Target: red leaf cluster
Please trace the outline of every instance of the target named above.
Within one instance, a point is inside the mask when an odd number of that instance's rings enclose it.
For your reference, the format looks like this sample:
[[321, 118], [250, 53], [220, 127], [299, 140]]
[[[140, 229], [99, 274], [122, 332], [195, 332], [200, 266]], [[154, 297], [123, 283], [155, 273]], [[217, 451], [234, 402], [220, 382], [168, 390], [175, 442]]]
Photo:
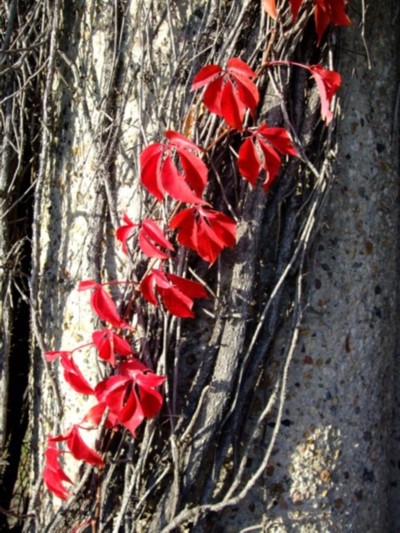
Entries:
[[210, 209], [196, 206], [196, 207], [185, 209], [173, 217], [170, 223], [171, 229], [177, 229], [179, 233], [177, 239], [180, 244], [196, 251], [200, 257], [212, 264], [213, 264], [224, 247], [233, 247], [236, 242], [236, 222], [223, 213]]
[[253, 131], [249, 131], [252, 135], [244, 141], [239, 150], [238, 165], [240, 173], [254, 186], [262, 169], [266, 170], [266, 177], [263, 187], [266, 192], [275, 179], [281, 167], [281, 158], [280, 154], [297, 156], [298, 154], [287, 132], [284, 128], [276, 127], [268, 127], [265, 123]]
[[[198, 204], [203, 203], [201, 196], [207, 182], [208, 168], [196, 153], [202, 152], [200, 148], [194, 143], [179, 133], [172, 131], [166, 131], [165, 136], [168, 142], [151, 144], [143, 150], [140, 156], [141, 174], [141, 182], [148, 191], [160, 201], [164, 198], [166, 192], [173, 198], [183, 202]], [[175, 161], [177, 159], [182, 170], [179, 169]]]
[[193, 300], [199, 298], [207, 298], [208, 296], [206, 291], [200, 283], [183, 278], [163, 271], [158, 269], [152, 269], [150, 273], [142, 280], [141, 287], [141, 291], [144, 298], [149, 302], [156, 306], [158, 305], [156, 293], [159, 295], [166, 309], [173, 315], [184, 318], [194, 317], [194, 313], [192, 312]]
[[139, 247], [144, 254], [151, 258], [166, 259], [170, 256], [168, 253], [163, 251], [162, 248], [165, 248], [170, 251], [174, 250], [173, 246], [165, 236], [163, 232], [156, 222], [151, 219], [145, 219], [139, 224], [134, 224], [125, 212], [123, 216], [125, 224], [119, 227], [116, 232], [117, 239], [122, 242], [122, 249], [125, 254], [128, 254], [127, 245], [127, 241], [132, 235], [136, 228], [140, 228], [138, 238]]
[[[338, 26], [348, 26], [352, 24], [345, 10], [346, 4], [345, 0], [315, 0], [314, 15], [315, 23], [318, 40], [318, 45], [319, 45], [328, 26], [331, 23]], [[277, 16], [276, 0], [262, 0], [264, 10], [275, 20]], [[289, 0], [293, 19], [296, 19], [300, 8], [303, 3], [303, 0]]]
[[252, 80], [258, 75], [243, 61], [238, 58], [230, 58], [227, 63], [226, 69], [222, 69], [219, 65], [213, 64], [202, 68], [194, 78], [192, 86], [192, 91], [206, 86], [202, 101], [209, 111], [218, 115], [224, 118], [228, 125], [237, 130], [241, 131], [246, 111], [254, 112], [259, 102], [259, 93], [256, 85]]
[[121, 363], [119, 370], [119, 374], [111, 376], [103, 380], [96, 386], [95, 393], [100, 405], [104, 405], [108, 407], [118, 422], [123, 425], [135, 436], [137, 428], [144, 418], [152, 418], [156, 416], [160, 410], [163, 402], [162, 395], [154, 388], [161, 385], [165, 381], [165, 377], [154, 374], [144, 365], [135, 359], [131, 359]]

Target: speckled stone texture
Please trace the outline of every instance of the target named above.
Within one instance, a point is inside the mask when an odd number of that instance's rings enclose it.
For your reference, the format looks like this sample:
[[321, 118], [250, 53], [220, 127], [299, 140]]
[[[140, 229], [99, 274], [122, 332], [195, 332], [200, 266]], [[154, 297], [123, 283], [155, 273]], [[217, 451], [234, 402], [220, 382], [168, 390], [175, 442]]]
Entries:
[[[398, 361], [396, 357], [398, 244], [398, 107], [398, 45], [399, 7], [396, 1], [370, 2], [366, 14], [365, 43], [361, 33], [362, 2], [354, 1], [350, 13], [354, 25], [340, 32], [340, 61], [337, 67], [343, 77], [338, 128], [338, 152], [335, 178], [309, 272], [311, 291], [300, 333], [300, 342], [290, 370], [287, 402], [281, 429], [271, 463], [265, 475], [263, 488], [254, 492], [241, 507], [227, 512], [222, 522], [224, 531], [313, 532], [387, 532], [400, 530], [399, 459]], [[284, 331], [272, 360], [280, 358], [279, 350], [287, 338]], [[370, 70], [365, 45], [370, 57]]]

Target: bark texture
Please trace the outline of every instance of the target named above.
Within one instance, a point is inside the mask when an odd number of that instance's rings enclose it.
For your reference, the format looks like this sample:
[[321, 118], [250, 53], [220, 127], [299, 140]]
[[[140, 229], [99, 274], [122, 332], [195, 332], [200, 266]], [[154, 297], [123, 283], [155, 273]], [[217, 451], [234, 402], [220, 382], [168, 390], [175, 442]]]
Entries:
[[[396, 297], [397, 241], [398, 60], [396, 56], [395, 3], [388, 0], [379, 5], [354, 0], [350, 12], [354, 27], [329, 35], [320, 50], [316, 46], [311, 7], [308, 3], [293, 26], [287, 3], [281, 2], [281, 22], [275, 27], [256, 1], [171, 1], [157, 4], [150, 0], [83, 1], [43, 0], [34, 4], [14, 1], [1, 12], [3, 38], [1, 83], [3, 89], [0, 247], [4, 263], [0, 275], [2, 301], [0, 371], [0, 432], [2, 484], [1, 526], [29, 531], [67, 531], [89, 519], [92, 531], [321, 531], [396, 530], [397, 516], [388, 507], [390, 484], [394, 502], [398, 477], [389, 463], [397, 464], [396, 432], [390, 431], [393, 396]], [[86, 295], [75, 290], [80, 280], [140, 279], [146, 266], [137, 252], [128, 264], [115, 241], [115, 230], [125, 209], [136, 222], [150, 214], [164, 220], [171, 204], [156, 206], [139, 185], [138, 155], [145, 146], [160, 139], [166, 128], [180, 131], [209, 149], [211, 176], [207, 199], [238, 220], [238, 244], [209, 269], [191, 253], [178, 253], [173, 262], [174, 271], [202, 278], [215, 296], [196, 306], [197, 319], [180, 321], [146, 305], [136, 311], [145, 364], [168, 376], [162, 415], [142, 428], [135, 440], [127, 434], [108, 436], [107, 465], [103, 472], [66, 460], [67, 472], [77, 481], [70, 499], [62, 505], [44, 489], [41, 476], [47, 434], [61, 432], [80, 419], [91, 403], [64, 384], [61, 368], [44, 362], [44, 350], [69, 349], [88, 341], [96, 324]], [[290, 59], [308, 64], [321, 63], [341, 71], [344, 80], [337, 145], [334, 121], [328, 128], [320, 122], [320, 102], [313, 82], [303, 70], [276, 67], [260, 75], [260, 119], [291, 130], [302, 158], [290, 160], [268, 196], [259, 185], [252, 191], [235, 170], [240, 135], [221, 136], [221, 121], [206, 114], [189, 88], [194, 74], [204, 64], [223, 62], [237, 55], [256, 68], [267, 59]], [[79, 358], [80, 367], [93, 383], [105, 373], [89, 350]], [[124, 290], [112, 289], [113, 297], [123, 305]], [[16, 350], [25, 363], [15, 370]]]

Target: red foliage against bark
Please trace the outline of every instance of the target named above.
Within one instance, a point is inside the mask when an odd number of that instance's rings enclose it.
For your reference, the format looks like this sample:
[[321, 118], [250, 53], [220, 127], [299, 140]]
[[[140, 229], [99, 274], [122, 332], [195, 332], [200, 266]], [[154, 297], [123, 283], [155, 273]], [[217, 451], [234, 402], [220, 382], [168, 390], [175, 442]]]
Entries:
[[190, 318], [194, 317], [194, 313], [192, 312], [193, 300], [199, 298], [209, 298], [205, 289], [200, 283], [186, 279], [182, 277], [167, 273], [159, 269], [152, 269], [150, 273], [142, 280], [141, 287], [141, 291], [144, 298], [149, 302], [156, 306], [158, 305], [157, 293], [160, 297], [164, 305], [169, 312], [174, 315], [183, 318]]
[[196, 207], [185, 209], [173, 217], [170, 223], [170, 228], [179, 230], [177, 239], [180, 244], [196, 251], [200, 257], [212, 265], [225, 247], [234, 247], [236, 243], [236, 222], [223, 213], [208, 208]]
[[257, 87], [252, 80], [258, 75], [243, 61], [238, 58], [230, 58], [227, 63], [226, 69], [222, 69], [219, 65], [212, 64], [202, 68], [193, 80], [192, 91], [207, 86], [203, 96], [203, 102], [208, 110], [224, 118], [228, 125], [235, 129], [240, 130], [242, 129], [244, 117], [247, 109], [253, 114], [259, 102], [259, 93]]
[[162, 248], [165, 248], [170, 251], [174, 250], [173, 246], [165, 236], [161, 229], [153, 219], [145, 219], [139, 224], [134, 224], [125, 212], [123, 216], [125, 224], [116, 229], [116, 235], [117, 239], [122, 242], [122, 249], [126, 255], [128, 253], [127, 241], [134, 232], [136, 228], [139, 228], [138, 242], [141, 250], [144, 254], [151, 258], [166, 259], [169, 257], [169, 253], [163, 251]]
[[281, 158], [280, 154], [297, 156], [298, 154], [287, 131], [283, 128], [277, 127], [269, 127], [265, 124], [252, 131], [248, 130], [251, 135], [244, 141], [239, 150], [238, 165], [240, 173], [254, 186], [262, 169], [266, 171], [266, 177], [263, 187], [266, 192], [275, 179], [281, 167]]
[[[319, 45], [328, 26], [331, 23], [338, 26], [347, 26], [351, 25], [351, 21], [346, 12], [346, 0], [314, 0], [315, 4], [314, 11], [315, 26], [318, 39], [317, 41]], [[267, 14], [275, 20], [277, 17], [277, 13], [276, 0], [262, 0], [263, 7]], [[296, 19], [300, 8], [304, 1], [302, 0], [289, 0], [293, 19], [294, 21]]]
[[[78, 290], [91, 290], [91, 307], [98, 317], [110, 325], [92, 333], [92, 342], [71, 350], [47, 351], [44, 356], [49, 363], [59, 359], [65, 380], [78, 393], [94, 397], [98, 401], [86, 413], [80, 424], [74, 424], [66, 433], [48, 438], [43, 479], [48, 489], [61, 499], [67, 499], [69, 494], [63, 483], [73, 483], [59, 464], [61, 453], [71, 453], [74, 458], [100, 468], [105, 464], [100, 454], [85, 443], [80, 431], [95, 429], [101, 424], [108, 430], [121, 425], [128, 429], [135, 438], [139, 425], [146, 419], [155, 418], [162, 408], [164, 398], [158, 389], [165, 381], [167, 377], [157, 375], [132, 355], [134, 351], [121, 330], [131, 328], [119, 313], [113, 300], [102, 284], [90, 279], [80, 282]], [[176, 239], [178, 243], [195, 251], [203, 259], [212, 265], [226, 247], [234, 247], [236, 240], [236, 223], [227, 215], [214, 209], [201, 198], [208, 180], [208, 168], [201, 158], [201, 148], [178, 132], [170, 130], [165, 133], [165, 142], [151, 144], [141, 152], [140, 159], [142, 184], [160, 202], [167, 194], [177, 201], [189, 204], [170, 218], [168, 230], [176, 230]], [[136, 233], [140, 250], [149, 258], [146, 275], [139, 282], [125, 281], [136, 288], [128, 307], [139, 305], [140, 293], [144, 300], [156, 306], [161, 302], [167, 312], [181, 318], [193, 318], [194, 299], [209, 298], [202, 284], [154, 267], [168, 260], [168, 270], [174, 269], [175, 259], [171, 255], [175, 248], [154, 219], [147, 218], [136, 224], [124, 212], [122, 225], [116, 229], [116, 237], [122, 244], [123, 253], [128, 254], [127, 241]], [[259, 101], [259, 93], [254, 81], [257, 75], [246, 63], [238, 58], [230, 58], [225, 69], [215, 64], [203, 67], [195, 77], [192, 86], [193, 90], [204, 88], [203, 103], [210, 111], [224, 118], [229, 126], [242, 134], [245, 116], [248, 110], [253, 116]], [[243, 177], [254, 187], [261, 172], [265, 171], [264, 191], [268, 190], [281, 168], [281, 157], [286, 155], [299, 156], [288, 132], [283, 127], [272, 127], [262, 124], [246, 130], [238, 155], [238, 168]], [[321, 101], [321, 116], [328, 124], [332, 119], [331, 102], [341, 83], [340, 75], [319, 65], [306, 65], [285, 61], [272, 61], [262, 66], [294, 65], [308, 70], [316, 82]], [[73, 358], [73, 353], [90, 345], [96, 347], [98, 357], [110, 366], [113, 373], [92, 387], [83, 375]], [[319, 43], [328, 24], [347, 25], [351, 22], [345, 12], [345, 0], [315, 0], [314, 12]], [[264, 8], [271, 17], [277, 18], [276, 0], [262, 0]], [[303, 0], [289, 0], [293, 17], [297, 16]], [[88, 519], [74, 529], [77, 531], [92, 520]], [[58, 443], [64, 443], [69, 451], [58, 449]]]
[[122, 362], [119, 369], [119, 374], [108, 377], [99, 383], [96, 387], [96, 397], [101, 404], [105, 404], [116, 418], [121, 425], [124, 425], [135, 437], [137, 428], [145, 418], [153, 418], [157, 415], [161, 408], [163, 401], [162, 395], [154, 388], [163, 384], [166, 378], [153, 373], [144, 365], [133, 358], [128, 361]]
[[[173, 198], [183, 202], [198, 204], [204, 203], [201, 197], [207, 181], [208, 168], [197, 154], [202, 151], [200, 147], [179, 133], [172, 130], [164, 132], [168, 142], [151, 144], [143, 150], [140, 156], [141, 174], [141, 182], [148, 191], [160, 201], [164, 198], [166, 192]], [[176, 160], [178, 160], [181, 170], [177, 167]]]

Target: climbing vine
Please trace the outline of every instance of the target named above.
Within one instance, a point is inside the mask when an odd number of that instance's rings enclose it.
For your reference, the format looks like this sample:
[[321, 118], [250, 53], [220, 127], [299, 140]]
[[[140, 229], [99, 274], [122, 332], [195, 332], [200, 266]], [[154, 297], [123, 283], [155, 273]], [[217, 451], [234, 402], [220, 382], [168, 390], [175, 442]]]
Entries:
[[[316, 84], [320, 100], [320, 116], [327, 125], [334, 119], [332, 102], [341, 84], [340, 74], [319, 64], [303, 64], [289, 60], [270, 60], [265, 56], [256, 71], [240, 57], [230, 57], [224, 65], [210, 64], [203, 66], [192, 79], [192, 90], [198, 93], [198, 105], [222, 119], [219, 137], [207, 145], [200, 147], [194, 134], [190, 137], [178, 131], [166, 130], [161, 141], [149, 145], [140, 152], [140, 183], [155, 202], [153, 211], [157, 214], [134, 221], [128, 212], [120, 213], [123, 223], [114, 231], [129, 265], [135, 256], [139, 265], [130, 278], [118, 281], [101, 282], [91, 279], [80, 281], [78, 291], [90, 291], [90, 307], [103, 324], [84, 345], [45, 352], [48, 363], [61, 365], [65, 381], [78, 393], [87, 397], [89, 407], [83, 417], [60, 434], [48, 436], [43, 479], [48, 489], [61, 499], [66, 500], [71, 496], [67, 486], [75, 483], [63, 470], [62, 459], [66, 454], [97, 469], [100, 485], [114, 435], [126, 429], [131, 438], [138, 438], [144, 421], [156, 419], [164, 408], [172, 415], [176, 408], [163, 398], [172, 382], [174, 403], [177, 395], [174, 368], [169, 368], [148, 356], [149, 350], [157, 341], [157, 327], [152, 328], [151, 309], [156, 310], [159, 321], [194, 319], [203, 300], [217, 297], [204, 280], [194, 273], [195, 279], [183, 275], [183, 265], [188, 263], [189, 252], [195, 254], [211, 268], [226, 249], [236, 246], [238, 219], [227, 202], [227, 212], [215, 208], [209, 199], [210, 175], [214, 175], [210, 152], [219, 143], [228, 141], [227, 149], [235, 152], [238, 172], [253, 190], [249, 194], [258, 194], [257, 185], [261, 179], [264, 194], [273, 194], [272, 185], [284, 175], [280, 171], [289, 157], [303, 159], [304, 152], [296, 132], [288, 127], [275, 126], [259, 119], [260, 94], [258, 84], [261, 75], [282, 67], [303, 69]], [[330, 23], [344, 26], [350, 23], [343, 0], [315, 0], [313, 8], [318, 46]], [[79, 360], [85, 352], [97, 357], [104, 377], [93, 385], [80, 369]], [[281, 5], [273, 0], [263, 0], [263, 6], [268, 15], [279, 22]], [[109, 287], [117, 284], [124, 287], [125, 298], [117, 304], [109, 292]], [[290, 0], [291, 15], [294, 22], [308, 2]], [[92, 516], [75, 530], [97, 520]], [[98, 436], [96, 444], [87, 436], [94, 432]], [[191, 516], [184, 514], [175, 526]]]

